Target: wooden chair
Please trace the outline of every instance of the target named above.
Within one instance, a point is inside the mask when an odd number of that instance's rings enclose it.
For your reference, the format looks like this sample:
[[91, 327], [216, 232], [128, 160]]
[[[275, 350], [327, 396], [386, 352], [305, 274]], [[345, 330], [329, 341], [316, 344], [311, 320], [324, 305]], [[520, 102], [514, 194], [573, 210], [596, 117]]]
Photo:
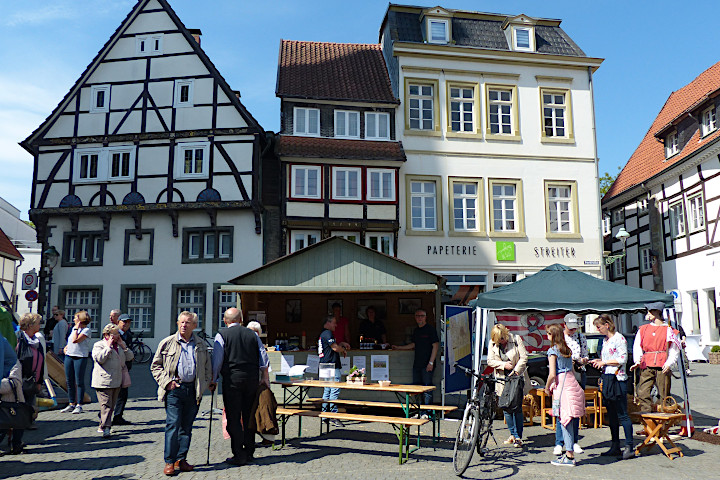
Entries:
[[586, 411], [585, 415], [582, 420], [582, 425], [587, 425], [589, 428], [590, 422], [590, 415], [594, 419], [592, 420], [593, 428], [598, 428], [599, 421], [600, 411], [599, 401], [597, 391], [585, 391], [585, 399]]

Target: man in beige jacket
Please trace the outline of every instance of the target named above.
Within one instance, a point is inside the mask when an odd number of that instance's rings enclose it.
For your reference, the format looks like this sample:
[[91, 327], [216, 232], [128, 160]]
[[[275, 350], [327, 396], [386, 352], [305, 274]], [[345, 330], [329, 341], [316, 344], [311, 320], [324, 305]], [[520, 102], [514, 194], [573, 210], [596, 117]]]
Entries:
[[196, 313], [185, 311], [178, 316], [178, 332], [162, 340], [159, 345], [151, 366], [151, 371], [158, 384], [158, 399], [165, 402], [166, 414], [165, 443], [164, 453], [165, 461], [164, 473], [169, 476], [176, 475], [176, 469], [182, 472], [191, 471], [195, 468], [186, 461], [191, 439], [192, 426], [205, 390], [214, 391], [216, 385], [212, 381], [212, 367], [210, 355], [206, 343], [198, 338], [193, 331], [199, 325]]

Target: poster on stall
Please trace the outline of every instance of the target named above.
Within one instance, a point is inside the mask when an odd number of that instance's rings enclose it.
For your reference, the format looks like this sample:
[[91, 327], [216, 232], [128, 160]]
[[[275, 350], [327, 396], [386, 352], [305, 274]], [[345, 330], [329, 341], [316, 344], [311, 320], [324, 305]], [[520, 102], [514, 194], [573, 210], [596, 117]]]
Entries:
[[472, 368], [472, 350], [471, 346], [472, 336], [471, 322], [472, 318], [472, 311], [471, 307], [445, 305], [445, 359], [444, 371], [445, 377], [445, 394], [470, 389], [470, 378], [463, 372], [455, 368], [455, 362], [467, 368]]
[[284, 374], [288, 374], [290, 370], [294, 365], [294, 355], [282, 355], [281, 358], [281, 369], [280, 373]]
[[342, 357], [341, 360], [341, 374], [344, 375], [348, 375], [351, 367], [350, 365], [351, 361], [350, 357]]
[[306, 371], [307, 372], [313, 374], [319, 374], [319, 356], [317, 355], [309, 355], [307, 356], [307, 360], [306, 362], [308, 367]]
[[366, 367], [366, 357], [364, 356], [353, 356], [352, 359], [352, 364], [358, 369], [365, 369]]
[[370, 380], [373, 381], [385, 380], [389, 380], [389, 355], [371, 355], [371, 373]]

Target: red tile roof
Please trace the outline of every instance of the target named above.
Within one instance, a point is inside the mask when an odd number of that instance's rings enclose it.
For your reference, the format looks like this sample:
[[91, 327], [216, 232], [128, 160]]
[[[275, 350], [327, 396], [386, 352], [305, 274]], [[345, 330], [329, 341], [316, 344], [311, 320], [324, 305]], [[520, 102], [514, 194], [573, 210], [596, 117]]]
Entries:
[[393, 94], [388, 73], [379, 44], [349, 44], [282, 40], [280, 46], [276, 96], [284, 97], [358, 101], [380, 103], [400, 103]]
[[16, 260], [23, 260], [24, 258], [3, 231], [0, 228], [0, 256], [4, 256]]
[[700, 139], [700, 130], [696, 131], [680, 152], [666, 160], [664, 144], [657, 135], [669, 126], [685, 117], [688, 113], [697, 108], [720, 89], [720, 61], [702, 73], [689, 84], [671, 94], [643, 139], [603, 199], [604, 202], [645, 181], [685, 159], [701, 148], [717, 140], [720, 136], [720, 130]]
[[292, 157], [350, 159], [369, 160], [383, 160], [406, 161], [406, 157], [401, 142], [339, 139], [316, 137], [305, 137], [282, 135], [277, 139], [276, 152], [278, 156]]

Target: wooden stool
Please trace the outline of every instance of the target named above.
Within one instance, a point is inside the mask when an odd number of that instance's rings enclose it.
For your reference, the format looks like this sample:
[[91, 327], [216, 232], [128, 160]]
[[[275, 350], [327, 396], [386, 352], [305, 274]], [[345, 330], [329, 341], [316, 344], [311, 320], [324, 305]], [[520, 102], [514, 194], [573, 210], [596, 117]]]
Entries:
[[[639, 456], [641, 449], [648, 449], [657, 444], [669, 459], [674, 459], [672, 455], [676, 453], [681, 457], [684, 456], [680, 447], [674, 444], [667, 434], [668, 430], [673, 423], [683, 418], [684, 414], [652, 413], [641, 413], [640, 418], [644, 426], [646, 434], [646, 438], [644, 442], [636, 448], [635, 453]], [[667, 442], [673, 447], [669, 449], [665, 447], [664, 442]]]

